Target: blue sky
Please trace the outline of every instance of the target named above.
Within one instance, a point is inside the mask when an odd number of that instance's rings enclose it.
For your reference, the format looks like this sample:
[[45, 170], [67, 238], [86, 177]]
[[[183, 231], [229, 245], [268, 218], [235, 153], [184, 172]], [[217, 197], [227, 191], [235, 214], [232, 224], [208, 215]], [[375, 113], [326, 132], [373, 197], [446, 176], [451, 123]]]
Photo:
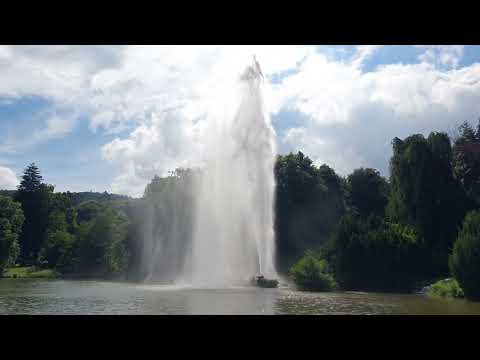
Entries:
[[252, 52], [256, 54], [267, 77], [265, 96], [277, 138], [278, 151], [282, 153], [301, 150], [318, 164], [326, 163], [343, 175], [360, 166], [375, 167], [388, 176], [388, 161], [391, 154], [390, 141], [395, 136], [403, 137], [416, 132], [427, 133], [431, 130], [452, 132], [456, 125], [465, 120], [475, 122], [480, 115], [480, 46], [395, 46], [241, 47], [209, 47], [27, 46], [1, 46], [0, 54], [0, 188], [14, 188], [24, 168], [32, 161], [38, 164], [46, 181], [55, 185], [58, 191], [111, 191], [138, 196], [154, 173], [164, 174], [176, 166], [194, 164], [199, 152], [195, 142], [201, 142], [202, 123], [213, 112], [212, 105], [228, 85], [227, 78], [243, 68]]

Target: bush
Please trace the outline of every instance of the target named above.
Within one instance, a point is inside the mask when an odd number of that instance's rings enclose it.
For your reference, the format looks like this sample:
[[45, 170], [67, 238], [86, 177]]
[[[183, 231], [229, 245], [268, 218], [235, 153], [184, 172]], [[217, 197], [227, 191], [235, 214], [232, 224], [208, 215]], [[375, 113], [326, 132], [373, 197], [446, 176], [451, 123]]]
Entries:
[[328, 263], [323, 259], [318, 259], [311, 253], [307, 253], [304, 257], [297, 262], [290, 270], [290, 274], [300, 290], [309, 291], [329, 291], [337, 288], [336, 283], [332, 275], [328, 271]]
[[413, 229], [397, 224], [389, 223], [375, 217], [371, 217], [366, 220], [355, 216], [347, 215], [341, 221], [332, 239], [328, 259], [334, 268], [335, 276], [341, 287], [346, 290], [403, 291], [410, 290], [414, 287], [422, 261], [416, 239], [416, 235]]
[[463, 290], [455, 279], [445, 279], [436, 282], [430, 286], [428, 290], [428, 294], [434, 296], [448, 297], [463, 298], [464, 294]]
[[450, 257], [449, 265], [452, 273], [464, 291], [466, 297], [473, 300], [480, 300], [480, 212], [474, 211], [467, 214], [464, 221], [463, 226], [454, 245], [453, 251]]

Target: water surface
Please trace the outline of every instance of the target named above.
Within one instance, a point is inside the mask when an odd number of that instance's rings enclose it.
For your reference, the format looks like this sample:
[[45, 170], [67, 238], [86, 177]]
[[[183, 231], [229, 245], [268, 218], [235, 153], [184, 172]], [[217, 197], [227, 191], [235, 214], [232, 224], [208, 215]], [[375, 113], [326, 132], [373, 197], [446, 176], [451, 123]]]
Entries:
[[0, 314], [310, 314], [314, 315], [329, 314], [480, 314], [480, 304], [464, 300], [433, 298], [418, 294], [388, 294], [343, 292], [331, 293], [307, 293], [286, 289], [265, 289], [250, 287], [238, 287], [227, 289], [196, 289], [172, 285], [154, 285], [93, 281], [24, 279], [0, 279]]

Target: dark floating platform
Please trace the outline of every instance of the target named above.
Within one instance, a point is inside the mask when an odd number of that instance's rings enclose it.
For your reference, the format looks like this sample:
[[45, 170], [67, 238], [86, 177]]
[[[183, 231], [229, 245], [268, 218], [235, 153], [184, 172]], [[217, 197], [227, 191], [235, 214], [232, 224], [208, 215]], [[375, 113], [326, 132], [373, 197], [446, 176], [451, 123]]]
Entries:
[[264, 276], [260, 275], [261, 276], [257, 276], [252, 279], [252, 284], [255, 286], [265, 288], [277, 288], [279, 283], [278, 280], [274, 279], [266, 279]]

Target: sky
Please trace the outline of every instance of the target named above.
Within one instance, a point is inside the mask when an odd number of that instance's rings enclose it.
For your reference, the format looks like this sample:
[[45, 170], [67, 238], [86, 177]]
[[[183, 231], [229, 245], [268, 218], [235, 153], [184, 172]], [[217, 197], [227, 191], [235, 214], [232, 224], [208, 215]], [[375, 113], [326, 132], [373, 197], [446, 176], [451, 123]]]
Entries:
[[147, 183], [157, 174], [162, 176], [179, 166], [197, 166], [201, 164], [202, 148], [208, 123], [226, 113], [225, 108], [235, 102], [231, 88], [255, 53], [265, 76], [264, 93], [266, 108], [275, 131], [278, 153], [302, 151], [318, 165], [327, 164], [343, 177], [357, 167], [373, 167], [387, 177], [392, 139], [418, 133], [426, 135], [431, 131], [444, 131], [451, 135], [463, 120], [475, 124], [480, 116], [480, 46], [259, 46], [36, 46], [0, 46], [0, 189], [15, 189], [26, 165], [34, 161], [39, 166], [46, 182], [55, 185], [56, 191], [105, 191], [141, 197]]

